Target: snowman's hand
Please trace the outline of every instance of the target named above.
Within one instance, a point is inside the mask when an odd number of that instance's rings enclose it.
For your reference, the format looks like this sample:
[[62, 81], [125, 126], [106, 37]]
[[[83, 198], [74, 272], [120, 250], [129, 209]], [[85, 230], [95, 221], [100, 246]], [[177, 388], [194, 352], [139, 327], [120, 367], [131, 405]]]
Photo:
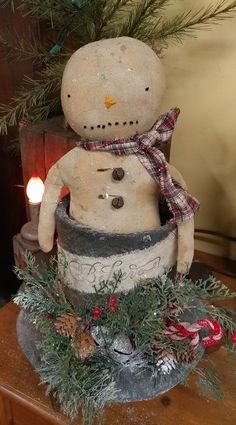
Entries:
[[[191, 266], [193, 260], [194, 252], [194, 217], [182, 223], [179, 223], [177, 227], [178, 227], [178, 242], [177, 265], [177, 274], [185, 275], [189, 270]], [[168, 167], [171, 175], [174, 179], [178, 183], [186, 190], [187, 186], [185, 181], [182, 176], [176, 168], [169, 164], [168, 163]]]
[[45, 183], [45, 189], [41, 205], [40, 211], [38, 231], [39, 244], [42, 251], [47, 252], [51, 251], [53, 247], [54, 243], [55, 223], [55, 212], [60, 196], [61, 190], [64, 185], [62, 179], [60, 175], [58, 163], [52, 166], [48, 173]]

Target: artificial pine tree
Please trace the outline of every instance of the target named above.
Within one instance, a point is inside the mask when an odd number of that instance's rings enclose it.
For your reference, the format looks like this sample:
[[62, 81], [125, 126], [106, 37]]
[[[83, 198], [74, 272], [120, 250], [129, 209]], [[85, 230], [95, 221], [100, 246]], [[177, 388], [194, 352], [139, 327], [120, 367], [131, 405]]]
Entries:
[[66, 63], [72, 52], [87, 43], [101, 39], [122, 36], [130, 36], [141, 40], [151, 45], [157, 52], [161, 52], [172, 43], [181, 43], [185, 36], [193, 36], [195, 31], [233, 16], [236, 11], [236, 1], [221, 0], [193, 10], [191, 8], [168, 19], [168, 9], [171, 4], [171, 0], [63, 0], [59, 1], [51, 0], [25, 0], [21, 1], [7, 0], [0, 0], [0, 8], [10, 4], [13, 10], [18, 9], [24, 16], [28, 16], [41, 25], [44, 35], [43, 42], [35, 38], [29, 39], [4, 31], [0, 35], [0, 42], [7, 50], [9, 59], [17, 61], [31, 59], [40, 69], [33, 78], [25, 76], [20, 86], [9, 104], [0, 104], [0, 134], [6, 134], [9, 127], [17, 125], [21, 119], [26, 119], [35, 122], [45, 119], [50, 116], [61, 113], [60, 98], [61, 77]]

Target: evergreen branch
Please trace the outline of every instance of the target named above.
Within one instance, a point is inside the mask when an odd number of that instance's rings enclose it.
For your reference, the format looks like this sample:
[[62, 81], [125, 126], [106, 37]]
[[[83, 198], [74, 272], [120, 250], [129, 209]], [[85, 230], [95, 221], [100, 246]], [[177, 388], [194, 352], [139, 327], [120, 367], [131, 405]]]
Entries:
[[227, 309], [219, 307], [215, 307], [213, 308], [209, 308], [208, 311], [211, 317], [215, 320], [221, 325], [223, 329], [231, 335], [234, 330], [235, 330], [236, 326], [236, 316], [234, 312], [234, 318], [232, 318], [232, 314], [231, 313], [231, 318], [229, 312]]
[[25, 0], [21, 1], [5, 0], [0, 0], [0, 7], [4, 7], [10, 4], [13, 11], [17, 10], [21, 11], [23, 16], [30, 16], [34, 18], [42, 20], [50, 23], [51, 27], [63, 25], [65, 21], [69, 16], [73, 14], [75, 10], [71, 2], [66, 0], [62, 1], [48, 0], [40, 1], [42, 0]]
[[195, 295], [201, 297], [202, 299], [213, 300], [224, 300], [231, 299], [236, 297], [236, 292], [232, 292], [225, 284], [220, 281], [217, 280], [214, 276], [210, 275], [207, 279], [203, 280], [204, 279], [200, 279], [195, 282], [194, 283], [194, 289]]
[[211, 369], [209, 368], [197, 367], [192, 371], [196, 376], [197, 374], [197, 379], [196, 383], [198, 390], [199, 394], [216, 400], [222, 400], [224, 397], [222, 390], [220, 386], [220, 382], [219, 378], [215, 372]]
[[166, 9], [167, 5], [173, 1], [171, 0], [148, 0], [150, 1], [146, 2], [146, 6], [144, 11], [143, 14], [143, 19], [145, 19], [152, 16], [156, 16], [159, 15], [161, 10]]
[[184, 36], [193, 36], [193, 31], [201, 29], [205, 27], [206, 29], [208, 24], [216, 24], [223, 20], [233, 17], [236, 11], [236, 2], [235, 0], [229, 5], [225, 5], [226, 1], [223, 0], [216, 5], [211, 5], [206, 8], [202, 8], [197, 11], [193, 12], [190, 10], [177, 15], [171, 20], [165, 20], [163, 19], [157, 23], [153, 22], [152, 27], [150, 26], [147, 33], [142, 36], [143, 39], [151, 38], [156, 39], [166, 48], [169, 42], [181, 42]]
[[14, 0], [0, 0], [0, 7], [4, 7], [3, 8], [9, 5], [10, 5], [13, 12], [15, 9], [15, 4]]
[[[102, 33], [103, 36], [107, 37], [127, 36], [136, 37], [136, 32], [142, 32], [136, 29], [141, 27], [143, 22], [149, 17], [156, 18], [160, 15], [161, 10], [165, 8], [170, 1], [171, 0], [137, 0], [134, 5], [133, 1], [129, 0], [127, 1], [123, 1], [120, 8], [116, 12], [113, 17], [114, 18], [109, 20], [107, 25]], [[145, 33], [147, 29], [146, 24], [142, 30]]]
[[98, 412], [98, 410], [103, 408], [104, 404], [114, 399], [116, 392], [111, 372], [108, 368], [100, 368], [99, 365], [87, 364], [81, 364], [72, 359], [72, 352], [69, 347], [65, 350], [64, 339], [56, 334], [53, 334], [44, 339], [40, 345], [42, 353], [42, 365], [38, 370], [41, 377], [41, 382], [47, 384], [47, 394], [52, 393], [60, 404], [63, 411], [73, 420], [78, 414], [78, 409], [82, 406], [86, 409], [84, 421], [88, 420], [90, 414], [90, 424]]
[[124, 35], [124, 36], [128, 34], [125, 33], [125, 29], [127, 25], [127, 21], [132, 10], [132, 5], [129, 0], [123, 0], [111, 15], [109, 20], [107, 19], [104, 23], [101, 29], [98, 34], [101, 38], [109, 38], [118, 37]]
[[104, 10], [104, 22], [107, 22], [111, 20], [116, 12], [122, 7], [126, 5], [129, 1], [129, 0], [112, 0], [106, 2]]
[[146, 18], [155, 15], [160, 12], [161, 9], [165, 6], [166, 6], [169, 1], [170, 0], [142, 0], [141, 2], [137, 2], [137, 7], [135, 11], [135, 8], [133, 9], [134, 13], [132, 14], [129, 22], [129, 26], [127, 34], [129, 36], [135, 36], [136, 30], [140, 25]]
[[33, 122], [45, 119], [47, 118], [50, 112], [55, 111], [60, 104], [60, 94], [61, 78], [64, 67], [64, 63], [57, 63], [48, 64], [45, 69], [41, 71], [37, 74], [39, 78], [37, 79], [33, 79], [27, 76], [24, 77], [23, 84], [18, 90], [9, 105], [5, 104], [0, 104], [0, 134], [7, 134], [8, 126], [13, 126], [18, 125], [19, 120], [27, 117]]
[[66, 313], [71, 312], [72, 309], [70, 304], [67, 300], [63, 291], [58, 288], [57, 281], [57, 262], [54, 257], [51, 259], [50, 264], [39, 271], [38, 266], [35, 266], [35, 259], [29, 251], [25, 256], [26, 269], [21, 269], [17, 267], [14, 268], [15, 273], [19, 280], [23, 281], [24, 283], [23, 287], [14, 298], [14, 302], [25, 310], [36, 313], [39, 315], [47, 313], [56, 316]]
[[94, 284], [94, 289], [97, 294], [113, 294], [118, 291], [120, 285], [123, 277], [122, 271], [120, 269], [119, 271], [114, 273], [113, 278], [110, 280], [102, 280], [100, 281], [98, 286], [95, 286]]
[[112, 22], [112, 21], [116, 15], [129, 1], [130, 0], [114, 0], [113, 2], [111, 1], [107, 1], [105, 6], [104, 9], [102, 22], [99, 29], [98, 30], [96, 35], [96, 39], [99, 39], [105, 31], [104, 30], [106, 27], [108, 23]]
[[[6, 57], [13, 62], [30, 61], [41, 65], [53, 60], [54, 59], [49, 52], [50, 47], [48, 44], [42, 45], [39, 40], [34, 37], [30, 39], [26, 37], [19, 36], [16, 32], [12, 34], [12, 31], [8, 30], [5, 34], [0, 34], [0, 43], [6, 50]], [[68, 48], [64, 48], [64, 52], [57, 55], [57, 61], [64, 60], [68, 60], [71, 55], [74, 51]]]
[[50, 56], [49, 56], [47, 48], [40, 44], [39, 41], [34, 38], [31, 41], [28, 37], [26, 38], [21, 37], [16, 33], [12, 34], [9, 30], [5, 35], [0, 34], [0, 43], [7, 51], [6, 57], [12, 61], [17, 62], [30, 60], [34, 63], [40, 63], [47, 62]]
[[45, 0], [43, 2], [40, 0], [22, 0], [17, 7], [17, 9], [22, 10], [25, 16], [29, 16], [33, 17], [51, 22], [53, 21], [57, 23], [66, 22], [61, 19], [73, 15], [75, 10], [70, 1], [65, 1]]
[[144, 8], [143, 2], [139, 0], [134, 4], [131, 2], [127, 2], [127, 7], [122, 9], [121, 12], [121, 16], [119, 21], [119, 25], [118, 32], [115, 36], [132, 36], [134, 28], [135, 28], [138, 22], [142, 19], [142, 15]]

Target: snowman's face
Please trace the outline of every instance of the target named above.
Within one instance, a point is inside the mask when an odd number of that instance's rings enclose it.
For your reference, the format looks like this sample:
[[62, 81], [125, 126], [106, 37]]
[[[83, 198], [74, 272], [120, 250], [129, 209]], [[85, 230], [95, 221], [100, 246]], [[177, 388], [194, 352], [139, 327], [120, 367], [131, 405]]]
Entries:
[[61, 95], [62, 106], [66, 119], [73, 130], [83, 138], [93, 140], [110, 140], [116, 138], [127, 138], [137, 133], [141, 133], [150, 129], [158, 117], [161, 101], [165, 88], [165, 81], [164, 72], [160, 60], [149, 46], [135, 39], [126, 37], [103, 40], [86, 45], [75, 52], [69, 60], [65, 69], [62, 82]]

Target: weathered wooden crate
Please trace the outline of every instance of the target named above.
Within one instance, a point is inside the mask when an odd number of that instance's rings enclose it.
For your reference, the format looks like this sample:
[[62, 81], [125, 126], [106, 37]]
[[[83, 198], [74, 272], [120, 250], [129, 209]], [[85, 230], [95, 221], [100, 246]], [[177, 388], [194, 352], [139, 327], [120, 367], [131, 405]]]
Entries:
[[[64, 128], [64, 116], [58, 116], [33, 125], [24, 126], [20, 128], [20, 142], [22, 166], [24, 184], [25, 188], [29, 180], [33, 174], [36, 174], [44, 181], [51, 166], [64, 155], [69, 151], [75, 147], [80, 138], [73, 130]], [[170, 151], [171, 139], [159, 147], [163, 152], [169, 161]], [[26, 210], [27, 208], [27, 197], [26, 200]]]
[[[76, 143], [81, 138], [70, 129], [65, 129], [64, 124], [64, 116], [59, 116], [41, 122], [37, 124], [24, 126], [20, 128], [20, 144], [22, 168], [24, 187], [25, 188], [30, 178], [35, 174], [45, 181], [48, 172], [52, 165], [70, 150], [74, 148]], [[26, 199], [26, 204], [27, 216], [28, 214], [28, 207], [27, 196]]]
[[49, 170], [52, 165], [66, 153], [73, 148], [80, 137], [74, 133], [71, 129], [68, 130], [63, 127], [63, 116], [57, 116], [59, 117], [52, 118], [34, 125], [24, 126], [20, 128], [20, 145], [23, 177], [25, 187], [32, 174], [35, 173], [44, 181]]

